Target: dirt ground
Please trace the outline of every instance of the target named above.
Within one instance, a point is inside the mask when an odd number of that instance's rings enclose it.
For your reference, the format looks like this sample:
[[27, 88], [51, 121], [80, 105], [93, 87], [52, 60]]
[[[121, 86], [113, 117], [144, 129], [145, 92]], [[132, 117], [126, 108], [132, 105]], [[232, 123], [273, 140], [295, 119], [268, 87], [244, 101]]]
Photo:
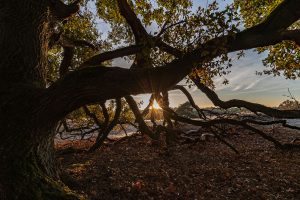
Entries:
[[[249, 199], [253, 200], [266, 199], [300, 199], [300, 150], [287, 152], [275, 149], [273, 145], [255, 135], [250, 135], [246, 130], [235, 130], [225, 139], [238, 149], [241, 153], [237, 154], [213, 137], [207, 141], [200, 141], [196, 143], [182, 144], [182, 140], [175, 142], [166, 149], [157, 144], [150, 144], [143, 136], [135, 136], [114, 144], [106, 144], [94, 153], [84, 153], [57, 155], [64, 171], [64, 180], [70, 188], [88, 196], [91, 200], [102, 199], [193, 199]], [[295, 138], [300, 137], [299, 132], [290, 132], [276, 127], [273, 131], [268, 132], [281, 141], [288, 142]], [[71, 145], [82, 148], [91, 142], [78, 142], [70, 144], [66, 143], [57, 145], [58, 150]]]

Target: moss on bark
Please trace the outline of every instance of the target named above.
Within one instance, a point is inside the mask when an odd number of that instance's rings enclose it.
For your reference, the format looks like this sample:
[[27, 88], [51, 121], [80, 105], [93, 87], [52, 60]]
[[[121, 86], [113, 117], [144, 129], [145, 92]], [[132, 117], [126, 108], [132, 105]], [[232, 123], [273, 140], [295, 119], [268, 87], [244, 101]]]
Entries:
[[[31, 154], [32, 156], [20, 158], [16, 158], [10, 163], [4, 162], [8, 167], [0, 167], [2, 171], [0, 179], [0, 185], [4, 190], [4, 199], [13, 200], [21, 199], [26, 200], [82, 200], [86, 197], [78, 195], [59, 180], [59, 178], [54, 175], [52, 176], [48, 175], [44, 169], [49, 169], [46, 171], [56, 171], [56, 166], [55, 168], [50, 161], [47, 166], [42, 166], [39, 158]], [[51, 170], [48, 168], [52, 168]]]

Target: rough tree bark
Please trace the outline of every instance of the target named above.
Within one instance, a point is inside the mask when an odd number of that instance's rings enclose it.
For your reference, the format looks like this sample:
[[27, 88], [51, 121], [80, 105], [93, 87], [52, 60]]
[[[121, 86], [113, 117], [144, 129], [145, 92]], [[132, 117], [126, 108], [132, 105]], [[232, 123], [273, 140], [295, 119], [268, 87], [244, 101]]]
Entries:
[[50, 17], [49, 8], [55, 5], [49, 2], [40, 0], [36, 1], [30, 0], [0, 0], [0, 53], [1, 57], [0, 62], [0, 171], [0, 190], [2, 199], [80, 199], [59, 181], [59, 171], [54, 161], [53, 140], [56, 122], [50, 120], [49, 123], [42, 123], [39, 119], [39, 110], [44, 108], [44, 103], [40, 101], [40, 96], [44, 93], [45, 83], [45, 73], [48, 38], [49, 30], [48, 31]]

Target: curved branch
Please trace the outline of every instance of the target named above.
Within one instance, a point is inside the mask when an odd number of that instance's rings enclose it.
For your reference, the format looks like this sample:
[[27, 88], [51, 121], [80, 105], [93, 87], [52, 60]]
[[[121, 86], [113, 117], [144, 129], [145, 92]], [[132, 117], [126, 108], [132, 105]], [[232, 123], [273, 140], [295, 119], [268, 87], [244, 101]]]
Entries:
[[148, 34], [145, 29], [141, 22], [137, 17], [133, 10], [131, 8], [127, 1], [128, 0], [118, 0], [118, 4], [121, 15], [124, 17], [131, 28], [136, 39], [137, 43], [144, 38], [148, 38]]
[[[173, 69], [172, 65], [167, 67], [163, 67], [147, 69], [126, 69], [115, 67], [92, 67], [83, 69], [69, 73], [62, 79], [54, 83], [47, 89], [42, 97], [41, 101], [43, 104], [40, 111], [36, 112], [45, 112], [50, 115], [44, 115], [48, 120], [50, 116], [54, 120], [58, 120], [60, 119], [70, 112], [82, 106], [99, 102], [114, 98], [118, 98], [130, 95], [145, 93], [153, 93], [156, 91], [161, 91], [174, 85], [182, 79], [187, 73], [185, 68], [179, 68]], [[173, 76], [170, 76], [170, 69], [172, 72]]]
[[134, 99], [130, 96], [126, 96], [125, 98], [129, 106], [133, 112], [135, 116], [137, 122], [139, 126], [139, 128], [142, 133], [147, 135], [153, 139], [157, 139], [156, 138], [154, 134], [149, 128], [145, 122], [141, 113], [140, 112], [138, 107]]
[[267, 18], [266, 20], [259, 25], [257, 26], [261, 29], [267, 31], [279, 31], [287, 29], [289, 26], [299, 19], [300, 15], [299, 6], [300, 8], [300, 1], [296, 0], [284, 0]]
[[105, 105], [105, 102], [100, 102], [99, 104], [102, 110], [102, 115], [103, 113], [104, 119], [103, 128], [108, 126], [110, 116], [109, 118], [109, 114], [108, 111]]
[[98, 66], [105, 61], [110, 60], [121, 57], [130, 55], [135, 54], [142, 50], [144, 46], [140, 45], [133, 45], [131, 46], [125, 47], [107, 52], [106, 52], [99, 54], [96, 55], [88, 59], [88, 60], [81, 64], [80, 68], [86, 67], [89, 66], [89, 67], [94, 66]]
[[99, 133], [94, 144], [88, 151], [88, 152], [92, 152], [99, 148], [103, 143], [107, 137], [108, 135], [111, 131], [117, 124], [119, 120], [119, 119], [122, 109], [121, 99], [116, 99], [116, 109], [114, 117], [110, 124], [106, 127], [104, 131]]
[[268, 107], [263, 105], [235, 99], [227, 101], [222, 101], [215, 92], [200, 82], [200, 78], [190, 77], [196, 85], [202, 92], [206, 94], [207, 97], [212, 101], [215, 106], [218, 106], [224, 109], [233, 108], [231, 107], [236, 107], [240, 108], [243, 107], [255, 113], [260, 112], [272, 117], [281, 118], [300, 118], [300, 111], [294, 110], [280, 110]]
[[77, 39], [72, 39], [65, 36], [61, 36], [59, 42], [63, 47], [88, 47], [94, 50], [97, 50], [96, 46], [90, 42], [86, 41], [87, 40]]
[[173, 89], [177, 89], [183, 92], [184, 94], [187, 98], [191, 105], [197, 112], [200, 118], [202, 118], [206, 119], [206, 117], [202, 110], [201, 110], [195, 102], [193, 98], [186, 88], [183, 86], [177, 85], [173, 87]]
[[121, 15], [126, 19], [126, 21], [129, 25], [130, 26], [135, 38], [135, 43], [139, 45], [144, 43], [144, 47], [141, 51], [137, 52], [134, 62], [131, 68], [149, 68], [153, 67], [152, 61], [150, 57], [152, 45], [150, 41], [152, 41], [152, 37], [148, 34], [145, 28], [134, 12], [131, 7], [128, 3], [127, 0], [118, 0], [118, 4]]
[[72, 65], [72, 60], [74, 56], [74, 47], [63, 47], [63, 58], [59, 68], [59, 71], [60, 77], [64, 77], [69, 71], [69, 70]]
[[265, 139], [273, 143], [275, 147], [283, 150], [296, 149], [300, 149], [300, 145], [291, 144], [287, 143], [288, 144], [283, 144], [271, 136], [266, 134], [260, 130], [251, 126], [247, 124], [247, 121], [240, 121], [232, 119], [216, 119], [208, 121], [193, 120], [179, 116], [173, 111], [172, 110], [167, 108], [162, 108], [167, 110], [166, 111], [170, 113], [171, 118], [178, 121], [198, 126], [209, 128], [215, 125], [220, 124], [229, 124], [239, 126], [241, 126], [251, 131]]
[[169, 25], [166, 24], [168, 23], [165, 23], [160, 31], [155, 37], [160, 37], [169, 29], [173, 27], [183, 23], [187, 23], [187, 20], [181, 20], [177, 22]]
[[155, 43], [161, 50], [170, 54], [176, 57], [176, 58], [180, 58], [184, 56], [184, 52], [176, 48], [169, 45], [163, 41], [161, 40], [163, 39], [157, 38], [156, 41], [156, 43]]
[[288, 124], [286, 120], [282, 120], [270, 121], [257, 121], [249, 119], [245, 119], [247, 120], [242, 120], [248, 123], [259, 125], [267, 125], [280, 124], [284, 127], [291, 129], [298, 130], [300, 130], [300, 127], [295, 126], [291, 125]]
[[143, 111], [142, 114], [143, 117], [147, 115], [149, 112], [149, 110], [152, 105], [155, 98], [154, 94], [152, 94], [149, 100], [149, 103]]
[[300, 45], [300, 30], [286, 30], [288, 31], [284, 31], [281, 33], [283, 37], [284, 37], [288, 40], [292, 40], [293, 41], [298, 45]]
[[237, 154], [239, 154], [239, 151], [231, 144], [225, 140], [217, 133], [212, 129], [215, 127], [209, 127], [209, 128], [213, 134], [214, 136], [214, 137], [227, 146]]
[[84, 47], [88, 47], [95, 50], [96, 48], [94, 45], [87, 41], [83, 40], [79, 40], [73, 39], [75, 40], [65, 37], [61, 36], [61, 34], [58, 34], [59, 36], [58, 40], [55, 42], [58, 43], [63, 47], [63, 57], [62, 61], [60, 65], [59, 71], [60, 75], [61, 78], [65, 76], [69, 71], [71, 66], [72, 66], [72, 59], [73, 61], [75, 47], [79, 47], [77, 46]]
[[91, 118], [94, 122], [99, 128], [102, 127], [106, 127], [104, 123], [103, 125], [99, 120], [95, 113], [92, 113], [87, 106], [83, 106], [83, 109], [86, 115]]

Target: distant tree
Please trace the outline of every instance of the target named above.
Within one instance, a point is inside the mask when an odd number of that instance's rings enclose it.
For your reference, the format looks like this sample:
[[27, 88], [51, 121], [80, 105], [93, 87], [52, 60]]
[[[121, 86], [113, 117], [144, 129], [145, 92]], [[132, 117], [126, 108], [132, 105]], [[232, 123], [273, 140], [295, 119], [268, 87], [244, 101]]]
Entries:
[[300, 110], [300, 103], [298, 101], [292, 100], [286, 100], [281, 103], [280, 104], [278, 107], [279, 109], [284, 110]]
[[187, 102], [184, 103], [179, 105], [177, 109], [176, 107], [176, 113], [184, 117], [192, 118], [196, 118], [199, 117], [196, 112], [195, 108], [192, 107], [191, 103], [187, 101]]

